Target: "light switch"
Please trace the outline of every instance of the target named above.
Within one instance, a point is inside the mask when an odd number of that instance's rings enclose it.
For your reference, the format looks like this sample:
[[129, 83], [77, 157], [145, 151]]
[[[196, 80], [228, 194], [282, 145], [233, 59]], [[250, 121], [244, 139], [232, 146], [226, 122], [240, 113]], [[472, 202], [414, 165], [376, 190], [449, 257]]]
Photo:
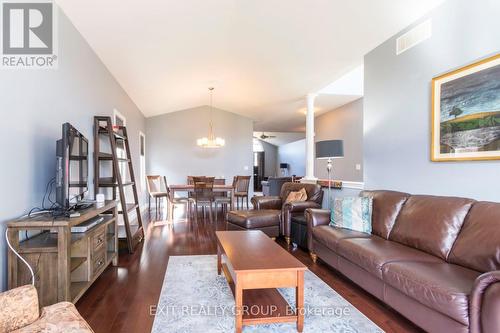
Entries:
[[248, 166], [244, 166], [243, 170], [244, 169], [246, 171], [250, 170], [249, 169], [249, 167]]
[[359, 170], [357, 171], [361, 170], [361, 164], [356, 164], [355, 168], [357, 169], [355, 170]]

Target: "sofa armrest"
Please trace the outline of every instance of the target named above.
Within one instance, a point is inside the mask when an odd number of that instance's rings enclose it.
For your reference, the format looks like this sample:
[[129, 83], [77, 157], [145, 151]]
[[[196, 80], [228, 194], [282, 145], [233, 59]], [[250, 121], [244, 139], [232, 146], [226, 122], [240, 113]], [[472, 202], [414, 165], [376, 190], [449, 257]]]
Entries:
[[39, 317], [39, 307], [37, 291], [32, 285], [26, 285], [1, 293], [0, 296], [0, 332], [10, 332], [22, 328], [35, 322]]
[[330, 222], [330, 211], [322, 209], [313, 209], [309, 208], [305, 210], [305, 214], [307, 225], [307, 242], [309, 251], [312, 253], [314, 252], [313, 245], [313, 228], [317, 226], [324, 225], [328, 225]]
[[293, 214], [297, 215], [298, 214], [303, 214], [306, 209], [311, 208], [320, 208], [320, 205], [313, 201], [298, 201], [294, 202], [290, 202], [283, 204], [282, 213], [282, 231], [288, 244], [290, 244], [291, 240], [291, 219]]
[[313, 201], [298, 201], [294, 202], [290, 202], [286, 203], [283, 205], [283, 209], [288, 211], [292, 213], [300, 212], [304, 212], [305, 210], [309, 208], [313, 209], [317, 209], [321, 208], [321, 205]]
[[282, 201], [280, 197], [276, 196], [254, 196], [251, 200], [254, 209], [259, 210], [268, 209], [281, 210], [282, 206]]
[[485, 273], [479, 276], [476, 280], [473, 287], [470, 304], [470, 327], [471, 333], [487, 333], [500, 332], [500, 316], [497, 315], [500, 313], [500, 270]]

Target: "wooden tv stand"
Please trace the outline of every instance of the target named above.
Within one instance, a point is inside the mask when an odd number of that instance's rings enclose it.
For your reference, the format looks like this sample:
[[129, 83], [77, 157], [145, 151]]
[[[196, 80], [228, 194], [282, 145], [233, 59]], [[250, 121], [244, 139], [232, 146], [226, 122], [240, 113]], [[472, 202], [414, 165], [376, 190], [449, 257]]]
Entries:
[[[7, 223], [9, 241], [16, 250], [31, 266], [35, 274], [35, 285], [38, 291], [40, 306], [45, 306], [62, 301], [77, 302], [78, 300], [111, 262], [115, 267], [118, 263], [118, 246], [117, 209], [116, 202], [111, 200], [99, 205], [95, 205], [85, 210], [80, 211], [81, 216], [74, 218], [54, 218], [50, 215], [43, 214], [13, 221]], [[25, 264], [9, 248], [8, 253], [8, 289], [31, 283], [31, 274]], [[78, 225], [97, 216], [103, 216], [105, 220], [83, 233], [71, 233], [71, 227]], [[26, 240], [20, 241], [20, 236], [24, 236], [26, 231], [41, 231], [41, 233]]]

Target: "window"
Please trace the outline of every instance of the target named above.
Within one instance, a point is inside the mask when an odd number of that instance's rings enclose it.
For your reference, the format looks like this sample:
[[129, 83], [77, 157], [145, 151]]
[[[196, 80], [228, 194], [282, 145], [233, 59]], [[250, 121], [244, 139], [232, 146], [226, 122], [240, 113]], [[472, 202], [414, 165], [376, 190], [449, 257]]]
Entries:
[[141, 188], [143, 192], [146, 190], [146, 169], [145, 148], [145, 134], [141, 132], [139, 132], [140, 144], [140, 180]]

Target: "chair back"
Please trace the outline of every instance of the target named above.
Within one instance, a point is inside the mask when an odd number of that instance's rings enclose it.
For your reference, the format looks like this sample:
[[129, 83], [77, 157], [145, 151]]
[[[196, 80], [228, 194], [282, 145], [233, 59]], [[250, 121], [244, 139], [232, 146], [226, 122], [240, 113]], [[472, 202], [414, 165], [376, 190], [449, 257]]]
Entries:
[[149, 194], [161, 192], [167, 192], [166, 178], [159, 175], [147, 175], [146, 178], [147, 189]]
[[199, 201], [212, 201], [214, 197], [213, 187], [214, 185], [215, 178], [213, 177], [207, 177], [201, 176], [203, 177], [193, 177], [194, 189], [194, 195], [196, 200]]
[[235, 193], [244, 193], [248, 194], [249, 189], [249, 185], [251, 177], [252, 176], [236, 176], [235, 182], [234, 183], [234, 187]]

